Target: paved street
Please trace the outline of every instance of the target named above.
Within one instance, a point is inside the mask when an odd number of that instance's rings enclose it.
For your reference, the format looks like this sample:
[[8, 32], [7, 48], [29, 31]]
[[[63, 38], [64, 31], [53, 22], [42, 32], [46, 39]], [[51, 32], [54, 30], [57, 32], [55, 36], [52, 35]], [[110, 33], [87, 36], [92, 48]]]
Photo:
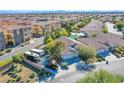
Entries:
[[[98, 64], [97, 63], [97, 67], [96, 70], [103, 69], [104, 69], [112, 73], [114, 73], [124, 75], [124, 59], [123, 58], [118, 60], [108, 63], [110, 64], [108, 65], [104, 64], [106, 63]], [[57, 78], [51, 81], [48, 81], [48, 83], [72, 83], [76, 82], [76, 81], [84, 76], [85, 76], [86, 73], [89, 73], [87, 72], [82, 72], [84, 73], [77, 72], [76, 70], [67, 74]]]
[[43, 43], [43, 38], [45, 37], [41, 37], [37, 39], [36, 40], [36, 41], [32, 43], [28, 44], [30, 45], [25, 45], [24, 47], [20, 47], [18, 46], [14, 48], [13, 47], [13, 51], [9, 53], [7, 53], [4, 55], [0, 57], [0, 61], [2, 61], [13, 56], [14, 55], [18, 53], [24, 52], [29, 50], [39, 45], [42, 45]]

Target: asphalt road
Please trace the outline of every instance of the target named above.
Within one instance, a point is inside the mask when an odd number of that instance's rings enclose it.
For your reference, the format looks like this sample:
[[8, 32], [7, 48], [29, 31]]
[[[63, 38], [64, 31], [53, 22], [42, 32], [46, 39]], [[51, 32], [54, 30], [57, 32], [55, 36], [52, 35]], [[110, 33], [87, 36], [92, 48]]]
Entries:
[[42, 45], [43, 43], [43, 41], [44, 37], [39, 37], [41, 38], [36, 39], [36, 41], [34, 42], [24, 46], [25, 47], [20, 47], [18, 46], [14, 48], [13, 47], [13, 51], [9, 53], [7, 53], [4, 55], [0, 57], [0, 61], [2, 61], [13, 56], [14, 55], [18, 53], [24, 52], [29, 50], [39, 45]]
[[[112, 73], [123, 75], [124, 75], [124, 59], [122, 59], [118, 61], [109, 62], [109, 65], [104, 64], [106, 63], [100, 64], [98, 64], [95, 70], [104, 69]], [[74, 83], [78, 80], [86, 75], [86, 73], [89, 73], [87, 72], [86, 71], [82, 73], [75, 71], [74, 71], [70, 73], [62, 76], [53, 80], [46, 82], [49, 83]]]

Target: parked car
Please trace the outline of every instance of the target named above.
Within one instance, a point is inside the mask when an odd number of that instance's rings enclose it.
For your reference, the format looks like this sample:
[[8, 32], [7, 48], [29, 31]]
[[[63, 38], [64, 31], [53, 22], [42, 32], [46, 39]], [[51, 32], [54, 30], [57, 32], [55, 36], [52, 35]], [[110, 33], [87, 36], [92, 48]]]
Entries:
[[83, 33], [85, 38], [88, 37], [88, 34], [84, 32]]

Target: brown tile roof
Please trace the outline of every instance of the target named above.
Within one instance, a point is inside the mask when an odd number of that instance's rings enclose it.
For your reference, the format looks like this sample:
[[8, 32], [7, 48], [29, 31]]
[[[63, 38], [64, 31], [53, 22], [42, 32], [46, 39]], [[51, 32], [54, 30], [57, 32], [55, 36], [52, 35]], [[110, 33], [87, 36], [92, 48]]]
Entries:
[[80, 44], [80, 41], [79, 43], [76, 41], [71, 39], [71, 38], [64, 36], [61, 37], [56, 40], [61, 41], [63, 41], [65, 43], [65, 47], [61, 53], [61, 55], [67, 54], [71, 54], [77, 52], [77, 49], [84, 44]]

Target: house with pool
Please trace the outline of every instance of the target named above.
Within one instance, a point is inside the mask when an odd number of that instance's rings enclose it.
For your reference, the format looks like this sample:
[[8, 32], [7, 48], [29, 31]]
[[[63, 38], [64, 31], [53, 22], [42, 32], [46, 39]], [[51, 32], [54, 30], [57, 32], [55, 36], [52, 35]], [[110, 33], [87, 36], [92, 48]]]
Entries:
[[59, 41], [63, 41], [65, 43], [65, 47], [63, 51], [61, 51], [61, 56], [64, 61], [68, 63], [68, 65], [71, 64], [75, 63], [80, 61], [80, 56], [79, 58], [78, 50], [77, 49], [82, 46], [86, 46], [85, 45], [69, 37], [63, 36], [57, 39]]

